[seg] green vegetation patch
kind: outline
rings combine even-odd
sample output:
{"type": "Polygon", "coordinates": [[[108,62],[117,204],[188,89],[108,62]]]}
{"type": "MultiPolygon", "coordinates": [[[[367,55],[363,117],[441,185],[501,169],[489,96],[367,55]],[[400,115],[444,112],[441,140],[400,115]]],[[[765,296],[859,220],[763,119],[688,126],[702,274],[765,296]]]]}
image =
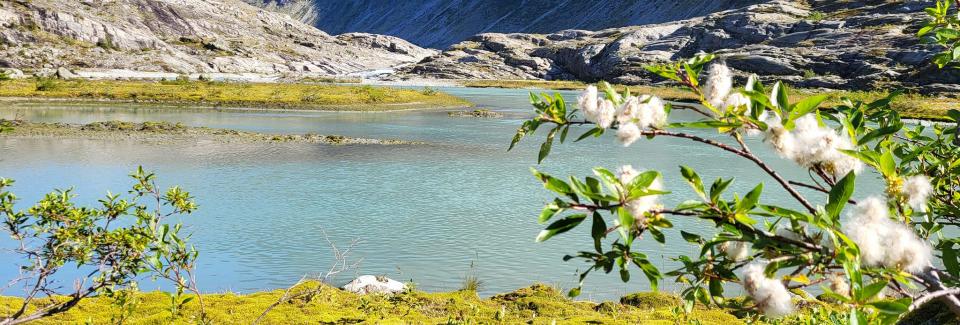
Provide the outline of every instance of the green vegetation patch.
{"type": "MultiPolygon", "coordinates": [[[[560,291],[550,286],[539,284],[487,299],[480,299],[475,292],[469,290],[441,293],[428,293],[413,291],[391,296],[381,295],[358,295],[313,282],[303,285],[295,290],[309,290],[321,288],[319,292],[304,299],[281,303],[261,320],[261,324],[371,323],[460,324],[492,323],[515,324],[587,323],[600,324],[651,323],[671,324],[681,318],[672,311],[673,306],[656,307],[652,310],[609,302],[603,304],[570,300],[560,291]]],[[[231,293],[203,295],[207,319],[216,324],[249,324],[271,305],[280,299],[284,290],[241,295],[231,293]]],[[[190,324],[198,322],[199,312],[198,300],[189,301],[176,315],[170,311],[168,296],[159,292],[136,294],[136,308],[126,318],[126,324],[190,324]]],[[[106,298],[96,297],[81,302],[78,307],[63,314],[41,320],[37,324],[91,323],[96,324],[115,323],[121,316],[121,311],[106,298]]],[[[697,320],[704,324],[737,324],[743,322],[723,310],[696,308],[690,316],[689,320],[697,320]]],[[[10,314],[21,300],[14,297],[0,297],[0,314],[10,314]]],[[[49,302],[50,297],[36,302],[35,307],[49,302]]]]}
{"type": "Polygon", "coordinates": [[[141,102],[212,105],[219,106],[281,108],[334,110],[359,110],[382,111],[412,108],[433,107],[455,107],[472,106],[466,100],[438,91],[424,91],[386,87],[295,83],[235,83],[181,80],[156,82],[142,81],[68,80],[48,79],[5,80],[0,86],[0,97],[13,97],[141,102]]]}

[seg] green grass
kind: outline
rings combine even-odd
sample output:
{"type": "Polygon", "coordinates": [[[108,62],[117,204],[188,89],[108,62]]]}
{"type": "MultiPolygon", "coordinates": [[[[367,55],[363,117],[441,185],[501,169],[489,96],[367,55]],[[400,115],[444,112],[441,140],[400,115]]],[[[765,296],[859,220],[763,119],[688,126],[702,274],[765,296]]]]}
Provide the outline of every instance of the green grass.
{"type": "Polygon", "coordinates": [[[384,87],[285,83],[233,83],[178,80],[157,82],[143,81],[103,81],[81,80],[27,79],[23,80],[8,80],[0,83],[0,97],[9,97],[43,99],[98,100],[195,105],[206,105],[236,107],[342,110],[390,110],[429,107],[455,107],[470,106],[470,102],[439,91],[425,92],[416,90],[384,87]]]}
{"type": "MultiPolygon", "coordinates": [[[[637,323],[672,324],[682,316],[674,312],[676,297],[660,294],[665,300],[658,304],[653,303],[639,307],[613,302],[598,303],[569,300],[562,292],[552,287],[540,284],[482,300],[473,291],[461,291],[442,293],[428,293],[413,291],[392,296],[376,295],[362,296],[327,287],[309,301],[299,300],[281,304],[273,310],[262,320],[261,324],[372,323],[398,324],[402,323],[425,324],[466,324],[489,323],[512,324],[529,323],[533,324],[570,323],[618,324],[637,323]]],[[[249,324],[284,294],[282,290],[245,295],[227,294],[208,294],[203,297],[208,318],[215,324],[249,324]]],[[[169,299],[162,292],[137,294],[139,304],[126,323],[131,324],[182,324],[195,323],[200,315],[197,300],[189,301],[176,317],[169,311],[169,299]]],[[[84,323],[101,324],[114,323],[110,320],[119,315],[120,309],[104,298],[91,298],[80,303],[78,307],[64,314],[42,320],[36,324],[73,324],[84,323]]],[[[697,308],[689,317],[705,324],[738,324],[743,322],[727,312],[717,309],[697,308]]],[[[9,314],[17,307],[20,299],[12,297],[0,297],[0,315],[9,314]]],[[[308,283],[293,292],[315,288],[320,284],[308,283]]],[[[48,302],[50,298],[39,300],[39,305],[48,302]]],[[[650,298],[655,301],[661,296],[650,298]]]]}
{"type": "MultiPolygon", "coordinates": [[[[891,103],[891,107],[899,112],[905,117],[910,118],[934,120],[946,120],[946,112],[951,109],[960,108],[960,99],[956,98],[934,97],[911,93],[907,93],[898,97],[891,103]]],[[[589,84],[577,81],[509,80],[470,80],[461,82],[461,85],[468,87],[491,88],[509,88],[555,90],[581,90],[589,84]]],[[[826,93],[832,97],[824,106],[837,105],[843,97],[869,102],[889,96],[889,91],[884,90],[866,91],[858,91],[797,89],[791,88],[790,99],[795,102],[813,95],[826,93]]],[[[620,92],[627,87],[633,94],[653,94],[665,99],[679,101],[694,101],[698,99],[690,91],[677,87],[626,86],[622,85],[614,85],[620,92]]]]}

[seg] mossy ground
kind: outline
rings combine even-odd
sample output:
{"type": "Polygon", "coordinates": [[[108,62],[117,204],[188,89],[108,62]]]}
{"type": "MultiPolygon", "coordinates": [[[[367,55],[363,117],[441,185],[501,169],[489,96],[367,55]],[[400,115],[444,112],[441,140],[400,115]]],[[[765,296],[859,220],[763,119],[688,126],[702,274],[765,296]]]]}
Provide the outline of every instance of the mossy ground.
{"type": "MultiPolygon", "coordinates": [[[[890,105],[905,117],[921,119],[938,120],[945,120],[947,110],[960,108],[960,98],[935,97],[909,93],[898,96],[890,105]]],[[[589,84],[577,81],[509,80],[468,80],[460,83],[467,87],[492,88],[507,88],[565,90],[581,90],[589,84]]],[[[807,89],[791,89],[790,100],[797,101],[812,95],[825,93],[831,95],[831,99],[827,104],[837,104],[841,98],[845,97],[855,100],[860,100],[868,102],[880,99],[889,95],[889,91],[847,91],[833,90],[823,91],[807,89]]],[[[614,87],[621,91],[625,88],[629,88],[632,93],[643,94],[654,94],[665,99],[681,101],[690,101],[697,100],[693,94],[687,90],[675,87],[626,86],[618,85],[614,87]]]]}
{"type": "Polygon", "coordinates": [[[428,107],[454,107],[471,106],[469,102],[454,96],[433,90],[426,91],[385,87],[321,84],[285,83],[238,83],[191,81],[125,81],[34,79],[0,81],[0,97],[51,99],[102,100],[134,102],[266,108],[282,108],[336,110],[361,110],[380,111],[428,107]]]}
{"type": "MultiPolygon", "coordinates": [[[[652,301],[662,298],[662,303],[651,303],[639,307],[612,302],[601,304],[568,300],[559,290],[543,285],[536,285],[482,300],[474,291],[461,291],[442,293],[427,293],[415,291],[390,296],[380,295],[361,296],[326,286],[310,300],[297,300],[279,305],[262,320],[261,324],[338,324],[361,323],[396,324],[404,323],[421,324],[466,324],[489,323],[516,324],[522,323],[539,324],[565,323],[584,324],[634,324],[638,323],[667,324],[685,320],[685,316],[674,313],[675,297],[665,294],[656,294],[652,301]]],[[[207,294],[203,298],[208,319],[217,324],[249,324],[284,294],[282,290],[245,295],[229,294],[207,294]]],[[[139,305],[127,320],[127,324],[183,324],[194,323],[198,320],[199,312],[197,300],[189,301],[176,317],[169,309],[169,298],[160,292],[138,294],[139,305]]],[[[37,324],[72,324],[83,323],[102,324],[113,323],[121,311],[105,298],[91,298],[67,313],[42,320],[37,324]]],[[[706,324],[736,324],[744,322],[722,310],[698,308],[688,318],[706,324]]],[[[20,303],[20,298],[2,297],[0,301],[0,315],[9,314],[20,303]]],[[[311,283],[297,290],[316,288],[319,284],[311,283]]]]}
{"type": "MultiPolygon", "coordinates": [[[[766,322],[749,313],[698,306],[688,315],[680,311],[681,300],[676,296],[665,293],[651,292],[628,295],[618,301],[593,302],[569,300],[560,290],[547,285],[539,284],[487,298],[480,298],[474,291],[466,290],[438,293],[427,293],[414,290],[394,295],[357,295],[315,282],[307,282],[290,290],[290,296],[309,297],[296,299],[279,304],[262,319],[260,324],[345,324],[364,323],[387,324],[742,324],[749,323],[762,324],[766,322]],[[312,295],[298,295],[307,292],[316,293],[312,295]]],[[[206,320],[214,324],[250,324],[284,295],[285,289],[241,295],[232,293],[218,294],[205,294],[203,298],[206,314],[206,320]]],[[[198,299],[191,300],[175,314],[170,308],[170,298],[163,292],[137,293],[135,306],[123,321],[127,324],[199,324],[200,314],[198,299]]],[[[102,324],[117,323],[122,310],[106,298],[94,297],[83,301],[75,308],[65,313],[41,320],[36,324],[102,324]]],[[[773,322],[779,324],[800,324],[843,323],[843,314],[836,306],[805,304],[796,315],[773,322]]],[[[0,315],[8,315],[19,306],[21,299],[14,297],[0,297],[0,315]]],[[[32,308],[48,303],[51,298],[37,300],[32,308]]]]}

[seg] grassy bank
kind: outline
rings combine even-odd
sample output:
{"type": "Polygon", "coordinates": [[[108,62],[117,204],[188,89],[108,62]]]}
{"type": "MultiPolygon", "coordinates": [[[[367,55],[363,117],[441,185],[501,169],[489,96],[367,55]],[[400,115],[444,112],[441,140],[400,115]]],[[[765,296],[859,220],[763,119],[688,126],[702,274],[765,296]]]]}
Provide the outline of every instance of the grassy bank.
{"type": "MultiPolygon", "coordinates": [[[[545,285],[535,285],[530,287],[484,299],[479,298],[474,291],[460,291],[441,293],[408,292],[391,296],[377,295],[362,296],[326,286],[310,299],[296,300],[281,304],[267,314],[260,324],[311,324],[322,323],[339,324],[366,323],[461,324],[527,324],[573,323],[611,324],[644,323],[662,324],[687,323],[690,319],[704,324],[739,324],[744,322],[724,310],[699,308],[688,316],[673,310],[680,303],[678,297],[661,293],[645,293],[626,297],[617,302],[595,303],[569,300],[558,290],[545,285]]],[[[207,294],[203,298],[208,319],[215,324],[250,324],[265,310],[283,296],[283,290],[244,295],[232,294],[207,294]]],[[[133,324],[179,324],[196,323],[199,312],[197,300],[189,301],[177,316],[169,310],[169,298],[161,292],[137,294],[136,299],[139,303],[126,323],[133,324]]],[[[99,324],[113,323],[121,310],[106,299],[92,297],[67,313],[38,322],[42,324],[86,323],[99,324]]],[[[21,299],[13,297],[0,297],[0,315],[10,314],[21,299]]],[[[322,285],[314,282],[294,290],[310,290],[322,285]]],[[[43,304],[45,299],[36,303],[43,304]]]]}
{"type": "Polygon", "coordinates": [[[420,90],[382,87],[321,84],[283,83],[236,83],[193,81],[114,81],[92,80],[24,79],[0,81],[0,97],[44,99],[96,100],[238,107],[381,111],[425,107],[453,107],[470,106],[469,102],[454,96],[430,89],[420,90]]]}
{"type": "Polygon", "coordinates": [[[421,144],[423,143],[390,139],[378,139],[356,138],[334,135],[306,134],[273,134],[201,127],[189,127],[179,123],[161,122],[147,122],[137,123],[118,121],[95,122],[86,124],[40,123],[21,121],[0,120],[0,137],[34,138],[49,137],[61,139],[69,138],[82,139],[132,140],[154,142],[189,141],[206,140],[224,143],[251,142],[286,143],[310,143],[335,145],[358,144],[386,145],[421,144]]]}
{"type": "MultiPolygon", "coordinates": [[[[927,96],[916,94],[905,94],[898,97],[890,106],[899,111],[904,117],[921,119],[944,120],[948,110],[960,107],[960,98],[943,98],[927,96]]],[[[557,90],[581,90],[589,84],[577,81],[510,80],[469,80],[461,82],[461,85],[468,87],[491,88],[511,88],[557,90]]],[[[845,97],[868,102],[883,98],[889,95],[889,91],[841,91],[837,90],[823,91],[804,89],[791,89],[791,100],[798,101],[812,95],[826,93],[832,96],[830,104],[838,104],[840,98],[845,97]]],[[[623,86],[623,85],[614,86],[621,90],[628,87],[632,93],[647,94],[654,94],[665,99],[681,101],[687,101],[698,100],[689,91],[676,87],[623,86]]]]}

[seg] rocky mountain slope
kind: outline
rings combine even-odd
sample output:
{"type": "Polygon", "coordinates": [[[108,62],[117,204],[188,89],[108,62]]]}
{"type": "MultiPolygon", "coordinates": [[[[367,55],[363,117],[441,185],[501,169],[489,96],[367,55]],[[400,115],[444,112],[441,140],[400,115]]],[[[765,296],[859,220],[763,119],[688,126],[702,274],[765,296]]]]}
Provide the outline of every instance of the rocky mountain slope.
{"type": "Polygon", "coordinates": [[[435,53],[394,37],[357,33],[332,36],[287,16],[255,7],[238,0],[0,0],[0,67],[48,71],[52,69],[117,69],[182,73],[253,74],[281,76],[290,74],[305,75],[339,75],[391,67],[414,62],[435,53]]]}
{"type": "Polygon", "coordinates": [[[404,70],[402,76],[406,78],[487,79],[572,79],[588,81],[606,80],[626,84],[650,83],[661,80],[643,70],[643,65],[689,57],[700,51],[716,53],[744,76],[748,73],[756,73],[768,79],[786,80],[800,86],[857,89],[880,87],[928,85],[926,89],[941,91],[955,89],[960,76],[953,70],[938,70],[928,64],[937,47],[921,44],[915,37],[916,31],[926,18],[922,11],[931,1],[796,1],[777,0],[691,19],[659,24],[607,29],[598,31],[570,30],[548,34],[480,34],[453,45],[443,52],[404,70]]]}
{"type": "Polygon", "coordinates": [[[701,16],[722,10],[739,8],[762,0],[715,0],[711,1],[689,0],[430,0],[420,1],[366,0],[244,0],[251,3],[290,13],[332,34],[357,31],[397,36],[425,47],[443,48],[479,33],[498,32],[546,33],[569,29],[599,30],[607,28],[666,22],[701,16]]]}

